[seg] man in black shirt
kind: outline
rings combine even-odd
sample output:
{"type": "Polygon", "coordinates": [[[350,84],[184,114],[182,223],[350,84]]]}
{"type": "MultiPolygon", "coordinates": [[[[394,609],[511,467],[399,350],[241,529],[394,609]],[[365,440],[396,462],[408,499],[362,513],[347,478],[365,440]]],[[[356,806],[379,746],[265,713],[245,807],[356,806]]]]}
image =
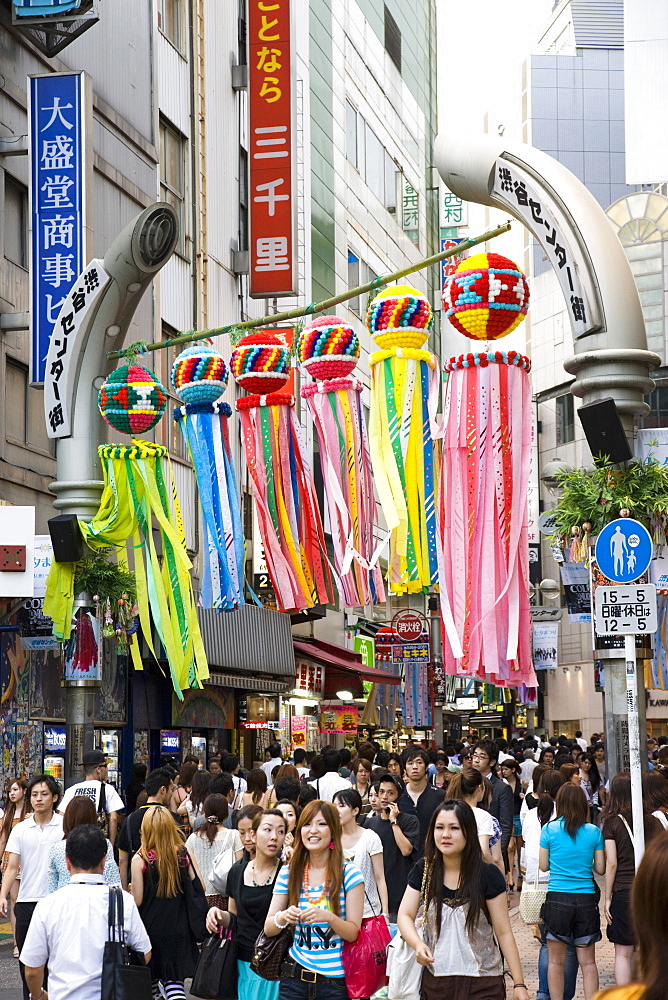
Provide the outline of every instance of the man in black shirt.
{"type": "Polygon", "coordinates": [[[426,836],[433,813],[444,799],[444,789],[439,789],[429,784],[427,772],[429,764],[429,758],[425,750],[418,746],[412,746],[406,752],[404,758],[404,769],[407,782],[405,789],[399,800],[399,807],[405,812],[411,804],[415,808],[419,822],[420,830],[418,846],[418,853],[421,857],[424,852],[424,844],[426,836]]]}
{"type": "MultiPolygon", "coordinates": [[[[149,774],[144,783],[148,798],[145,804],[130,814],[123,825],[118,838],[119,860],[119,866],[123,888],[127,890],[129,883],[129,865],[132,857],[141,845],[141,825],[147,810],[157,804],[168,808],[174,788],[174,783],[169,771],[158,769],[149,774]]],[[[176,813],[170,813],[178,824],[180,818],[176,813]]]]}
{"type": "Polygon", "coordinates": [[[383,845],[383,862],[388,892],[388,913],[391,933],[395,933],[398,910],[406,887],[409,873],[416,859],[416,849],[419,841],[420,827],[414,806],[409,802],[400,807],[398,800],[400,796],[400,784],[393,774],[386,773],[379,778],[380,815],[367,815],[364,825],[378,834],[383,845]]]}
{"type": "Polygon", "coordinates": [[[492,798],[488,810],[500,823],[502,832],[501,844],[505,867],[508,871],[508,857],[507,850],[513,831],[513,794],[509,785],[496,775],[495,770],[499,754],[497,744],[489,739],[478,740],[474,750],[472,761],[472,766],[491,781],[493,788],[492,798]]]}

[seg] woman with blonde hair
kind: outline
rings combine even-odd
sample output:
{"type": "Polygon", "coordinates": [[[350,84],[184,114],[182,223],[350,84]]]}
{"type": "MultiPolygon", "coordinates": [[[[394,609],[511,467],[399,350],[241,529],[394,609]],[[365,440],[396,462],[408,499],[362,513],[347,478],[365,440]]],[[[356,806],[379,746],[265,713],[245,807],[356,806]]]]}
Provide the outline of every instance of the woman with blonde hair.
{"type": "Polygon", "coordinates": [[[189,915],[194,918],[192,899],[199,894],[206,910],[202,886],[203,882],[195,861],[185,846],[182,835],[168,810],[160,805],[147,810],[141,825],[141,846],[131,863],[131,891],[150,939],[152,955],[150,964],[154,996],[174,1000],[187,1000],[183,981],[193,975],[198,957],[198,942],[192,930],[189,915]],[[199,888],[186,883],[199,881],[199,888]]]}
{"type": "MultiPolygon", "coordinates": [[[[14,779],[10,779],[5,786],[7,790],[7,801],[4,814],[0,828],[0,855],[2,859],[1,872],[4,876],[9,857],[5,849],[9,835],[15,825],[25,819],[29,811],[29,802],[25,794],[28,783],[25,778],[19,777],[14,779]]],[[[15,933],[15,916],[14,909],[18,895],[20,884],[20,866],[10,891],[10,896],[12,904],[10,918],[13,936],[15,933]]],[[[18,948],[14,937],[14,957],[18,958],[18,948]]]]}
{"type": "Polygon", "coordinates": [[[277,878],[271,903],[264,927],[265,935],[274,936],[290,924],[294,927],[294,938],[284,965],[286,976],[281,980],[279,996],[283,1000],[330,1000],[335,992],[345,998],[345,984],[342,954],[344,941],[354,942],[359,934],[364,906],[364,881],[362,873],[354,864],[344,861],[341,839],[341,826],[337,809],[329,802],[316,800],[307,804],[300,816],[295,838],[294,852],[289,868],[283,868],[277,878]]]}

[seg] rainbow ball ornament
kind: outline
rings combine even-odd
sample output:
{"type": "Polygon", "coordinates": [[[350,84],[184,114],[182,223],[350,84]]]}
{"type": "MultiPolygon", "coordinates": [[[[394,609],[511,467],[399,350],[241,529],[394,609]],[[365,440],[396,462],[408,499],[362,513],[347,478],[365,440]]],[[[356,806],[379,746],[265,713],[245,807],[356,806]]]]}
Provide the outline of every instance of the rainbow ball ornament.
{"type": "Polygon", "coordinates": [[[337,316],[323,316],[305,326],[299,338],[298,355],[300,362],[313,377],[319,380],[344,377],[351,373],[356,366],[360,355],[360,343],[359,338],[353,327],[337,316]]]}
{"type": "Polygon", "coordinates": [[[211,345],[205,343],[192,346],[183,351],[174,361],[171,372],[171,381],[176,393],[185,404],[201,402],[212,403],[220,399],[226,389],[229,377],[228,367],[224,359],[211,345]]]}
{"type": "Polygon", "coordinates": [[[443,295],[445,315],[456,329],[471,340],[490,341],[509,335],[526,317],[530,296],[528,284],[524,274],[511,259],[498,254],[476,254],[462,261],[447,280],[443,295]]]}
{"type": "Polygon", "coordinates": [[[379,292],[371,302],[368,309],[366,319],[367,326],[377,345],[382,349],[401,347],[420,349],[427,340],[433,321],[432,309],[426,296],[410,285],[393,285],[379,292]]]}
{"type": "Polygon", "coordinates": [[[273,333],[267,332],[249,335],[240,340],[230,359],[230,369],[235,380],[248,392],[265,395],[278,391],[288,382],[290,371],[290,354],[288,349],[273,333]]]}
{"type": "Polygon", "coordinates": [[[128,364],[121,367],[109,375],[98,394],[98,407],[105,421],[117,430],[130,435],[140,434],[155,426],[164,413],[168,398],[164,388],[153,372],[137,364],[128,364]]]}

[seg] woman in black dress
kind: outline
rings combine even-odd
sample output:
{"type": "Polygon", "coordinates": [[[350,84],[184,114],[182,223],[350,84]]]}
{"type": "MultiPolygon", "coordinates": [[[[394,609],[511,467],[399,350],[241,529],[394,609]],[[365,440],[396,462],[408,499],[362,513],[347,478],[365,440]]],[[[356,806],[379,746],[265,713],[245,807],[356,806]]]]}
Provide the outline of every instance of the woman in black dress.
{"type": "MultiPolygon", "coordinates": [[[[198,956],[197,939],[190,925],[196,922],[193,903],[194,886],[187,884],[197,879],[202,882],[196,863],[187,851],[180,832],[168,810],[160,805],[147,810],[141,825],[141,847],[131,862],[131,890],[151,942],[152,955],[150,965],[153,984],[153,995],[171,1000],[187,1000],[183,981],[193,975],[198,956]]],[[[204,899],[202,887],[200,897],[204,899]]]]}
{"type": "Polygon", "coordinates": [[[253,820],[253,835],[255,850],[252,860],[243,858],[232,867],[228,876],[229,912],[215,907],[210,909],[207,918],[207,929],[214,934],[220,926],[228,927],[230,923],[230,912],[237,915],[237,943],[238,989],[239,1000],[277,1000],[280,982],[269,982],[256,975],[250,966],[255,941],[262,930],[271,901],[275,881],[281,866],[280,855],[286,835],[286,820],[277,808],[260,812],[253,820]]]}

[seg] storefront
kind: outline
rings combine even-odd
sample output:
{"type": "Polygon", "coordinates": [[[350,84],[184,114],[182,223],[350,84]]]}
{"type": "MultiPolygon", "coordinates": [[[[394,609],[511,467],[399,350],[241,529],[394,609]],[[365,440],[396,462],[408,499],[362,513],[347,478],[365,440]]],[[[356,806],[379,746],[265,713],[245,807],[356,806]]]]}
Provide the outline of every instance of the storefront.
{"type": "Polygon", "coordinates": [[[668,691],[660,690],[646,690],[646,709],[647,731],[648,736],[655,738],[668,735],[668,691]]]}

